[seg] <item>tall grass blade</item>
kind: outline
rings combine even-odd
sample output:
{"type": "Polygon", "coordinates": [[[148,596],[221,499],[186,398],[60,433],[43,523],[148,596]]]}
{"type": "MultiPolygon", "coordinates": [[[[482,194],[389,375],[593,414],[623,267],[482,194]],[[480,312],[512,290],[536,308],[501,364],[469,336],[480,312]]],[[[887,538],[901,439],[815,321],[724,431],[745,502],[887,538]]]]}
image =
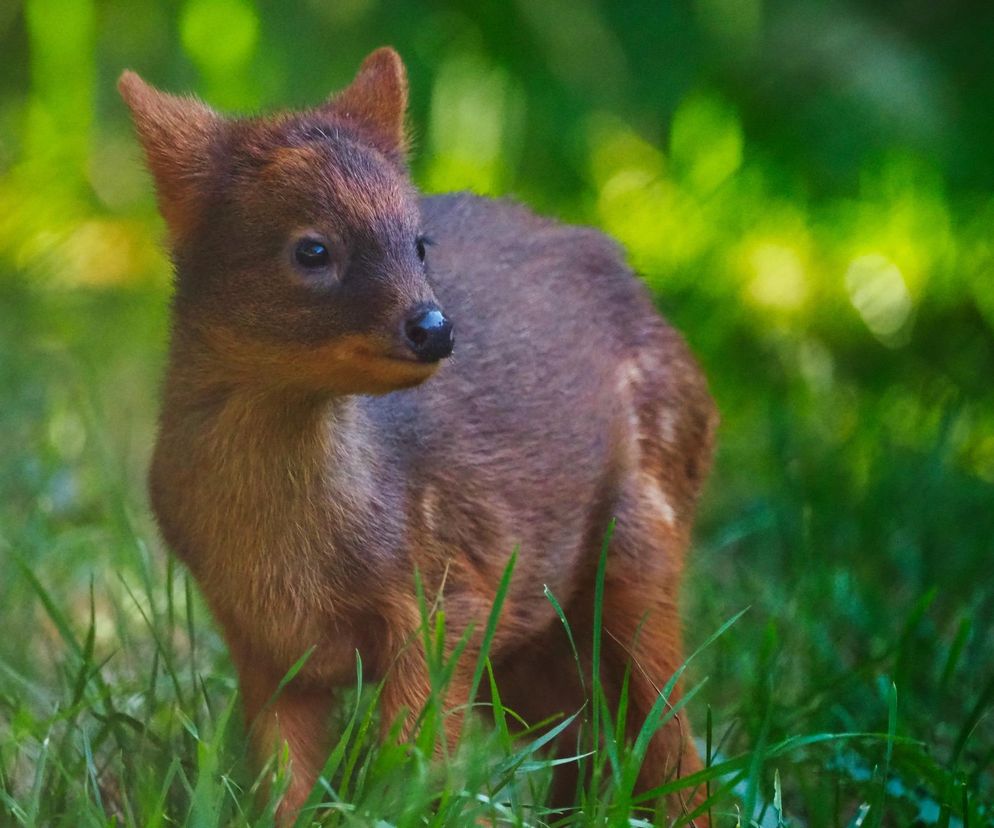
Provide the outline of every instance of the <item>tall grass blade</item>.
{"type": "Polygon", "coordinates": [[[488,618],[470,686],[467,704],[471,708],[475,699],[489,656],[489,651],[496,631],[501,609],[509,589],[519,550],[517,545],[513,550],[500,580],[488,618]]]}
{"type": "MultiPolygon", "coordinates": [[[[595,586],[592,628],[591,691],[591,719],[592,743],[596,746],[601,744],[601,723],[602,709],[607,706],[601,679],[601,654],[604,594],[607,556],[616,521],[612,518],[609,523],[603,539],[595,579],[595,586]]],[[[595,760],[590,778],[590,789],[593,793],[599,790],[603,769],[602,763],[595,760]]]]}
{"type": "Polygon", "coordinates": [[[942,691],[947,687],[958,666],[973,627],[973,621],[969,618],[963,618],[960,623],[946,659],[939,681],[939,687],[942,691]]]}
{"type": "Polygon", "coordinates": [[[953,767],[959,760],[974,730],[983,717],[988,708],[994,705],[994,672],[993,671],[987,682],[963,723],[956,738],[949,764],[953,767]]]}
{"type": "Polygon", "coordinates": [[[547,585],[543,585],[543,591],[545,596],[552,606],[564,629],[567,636],[576,667],[581,687],[581,692],[586,696],[586,683],[583,669],[580,660],[578,651],[572,631],[571,627],[559,602],[547,585]]]}
{"type": "MultiPolygon", "coordinates": [[[[174,668],[170,655],[170,651],[166,646],[152,617],[148,614],[124,577],[118,573],[118,579],[139,613],[150,633],[155,646],[156,653],[161,656],[178,702],[181,707],[186,707],[186,697],[179,677],[174,668]]],[[[196,688],[196,677],[195,673],[191,675],[195,679],[194,688],[196,688]]]]}
{"type": "Polygon", "coordinates": [[[221,824],[224,801],[224,787],[218,784],[223,745],[229,721],[232,717],[237,703],[237,695],[233,694],[213,727],[213,731],[209,740],[199,739],[197,745],[197,779],[194,787],[187,824],[194,828],[212,828],[221,824]]]}
{"type": "Polygon", "coordinates": [[[272,706],[282,693],[286,687],[300,672],[312,656],[317,646],[312,644],[294,663],[287,671],[280,680],[276,689],[264,705],[263,710],[267,709],[272,706]]]}
{"type": "Polygon", "coordinates": [[[861,803],[853,817],[848,824],[847,828],[861,828],[869,811],[871,806],[867,803],[861,803]]]}
{"type": "Polygon", "coordinates": [[[897,688],[895,683],[891,682],[888,689],[888,725],[885,754],[884,766],[876,802],[871,812],[873,825],[878,827],[882,825],[884,814],[884,805],[886,797],[897,727],[897,688]]]}

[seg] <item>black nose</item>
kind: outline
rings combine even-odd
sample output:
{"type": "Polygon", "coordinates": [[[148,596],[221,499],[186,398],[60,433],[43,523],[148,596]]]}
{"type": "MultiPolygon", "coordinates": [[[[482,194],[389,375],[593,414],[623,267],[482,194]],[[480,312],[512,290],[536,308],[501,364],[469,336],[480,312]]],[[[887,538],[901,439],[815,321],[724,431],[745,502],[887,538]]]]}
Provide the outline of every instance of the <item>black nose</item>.
{"type": "Polygon", "coordinates": [[[452,354],[454,341],[452,323],[436,305],[427,305],[415,309],[404,323],[404,331],[410,348],[421,362],[436,362],[452,354]]]}

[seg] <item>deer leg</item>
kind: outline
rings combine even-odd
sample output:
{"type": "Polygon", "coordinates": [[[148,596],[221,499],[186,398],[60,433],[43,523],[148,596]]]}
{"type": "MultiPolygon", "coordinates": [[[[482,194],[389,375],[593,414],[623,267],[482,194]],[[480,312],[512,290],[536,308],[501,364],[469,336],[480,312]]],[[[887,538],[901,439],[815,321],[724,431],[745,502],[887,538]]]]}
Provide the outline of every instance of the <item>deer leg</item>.
{"type": "MultiPolygon", "coordinates": [[[[470,690],[475,659],[472,652],[464,651],[445,689],[432,688],[427,664],[420,636],[412,633],[401,651],[395,658],[385,680],[380,705],[382,734],[387,737],[399,720],[399,739],[403,742],[414,740],[419,717],[434,693],[441,693],[440,726],[443,730],[444,743],[450,755],[455,752],[460,737],[470,690]]],[[[435,750],[441,752],[441,742],[435,750]]]]}
{"type": "MultiPolygon", "coordinates": [[[[684,662],[680,621],[677,605],[675,581],[656,583],[642,577],[620,578],[611,575],[605,582],[602,637],[604,658],[602,664],[606,686],[616,693],[625,671],[629,670],[627,737],[634,741],[665,686],[684,662]]],[[[671,779],[688,775],[700,770],[701,764],[691,733],[685,710],[680,710],[652,735],[636,784],[636,791],[647,791],[671,779]]],[[[704,788],[698,787],[679,791],[667,797],[664,806],[671,818],[691,813],[704,799],[704,788]]],[[[670,711],[681,699],[681,688],[679,682],[669,695],[665,708],[670,711]]],[[[694,818],[693,824],[699,827],[710,825],[706,816],[694,818]]]]}
{"type": "Polygon", "coordinates": [[[253,752],[260,768],[286,745],[289,755],[289,785],[277,808],[277,822],[281,825],[292,824],[318,778],[329,751],[328,719],[334,695],[328,688],[298,687],[292,682],[277,693],[281,677],[273,673],[243,669],[240,673],[244,710],[253,752]]]}

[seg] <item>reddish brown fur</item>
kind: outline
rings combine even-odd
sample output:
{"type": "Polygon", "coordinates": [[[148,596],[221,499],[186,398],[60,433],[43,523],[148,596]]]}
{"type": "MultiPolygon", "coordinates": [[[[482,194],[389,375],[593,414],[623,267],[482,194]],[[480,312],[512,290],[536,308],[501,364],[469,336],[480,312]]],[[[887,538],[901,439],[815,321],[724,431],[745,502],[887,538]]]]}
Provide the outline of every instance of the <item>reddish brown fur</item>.
{"type": "MultiPolygon", "coordinates": [[[[595,231],[559,225],[512,203],[466,196],[417,197],[403,169],[406,78],[397,53],[385,48],[369,56],[352,86],[315,111],[263,119],[225,120],[199,102],[159,93],[128,72],[121,78],[170,229],[177,274],[171,354],[151,480],[152,503],[167,542],[193,571],[229,643],[260,758],[285,740],[291,750],[292,786],[282,805],[285,817],[300,807],[327,751],[326,718],[336,688],[354,680],[354,653],[360,651],[367,677],[384,680],[383,722],[421,708],[429,693],[413,587],[414,567],[443,601],[452,642],[472,623],[481,630],[512,548],[522,550],[491,653],[506,701],[533,720],[579,708],[583,701],[564,632],[542,590],[546,584],[565,607],[588,668],[592,597],[598,550],[610,517],[618,517],[605,582],[603,680],[613,694],[632,663],[629,718],[633,736],[662,687],[683,661],[677,595],[696,499],[710,460],[715,412],[700,372],[679,336],[665,324],[611,242],[595,231]],[[457,350],[438,368],[413,361],[398,331],[411,307],[437,300],[458,326],[457,350]],[[291,244],[302,234],[320,234],[334,251],[329,275],[315,280],[292,265],[291,244]],[[316,648],[300,674],[267,706],[286,670],[310,647],[316,648]],[[422,267],[414,243],[421,231],[436,240],[422,267]]],[[[655,736],[639,781],[643,789],[700,766],[684,719],[678,718],[655,736]]],[[[475,659],[472,643],[451,685],[451,708],[465,700],[475,659]]]]}

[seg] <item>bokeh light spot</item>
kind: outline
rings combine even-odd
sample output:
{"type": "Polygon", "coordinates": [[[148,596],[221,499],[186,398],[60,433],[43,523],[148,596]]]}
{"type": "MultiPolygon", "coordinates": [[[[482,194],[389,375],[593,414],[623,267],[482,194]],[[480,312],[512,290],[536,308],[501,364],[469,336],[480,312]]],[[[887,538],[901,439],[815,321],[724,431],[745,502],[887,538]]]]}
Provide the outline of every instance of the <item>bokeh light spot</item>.
{"type": "Polygon", "coordinates": [[[694,191],[706,195],[719,186],[737,171],[742,163],[743,135],[738,116],[730,106],[713,95],[696,94],[684,99],[675,113],[671,129],[670,147],[673,164],[694,191]]]}
{"type": "Polygon", "coordinates": [[[803,305],[808,295],[807,275],[799,252],[787,245],[768,242],[762,242],[755,245],[747,252],[747,264],[752,277],[747,287],[747,295],[756,305],[787,311],[795,311],[803,305]]]}
{"type": "Polygon", "coordinates": [[[879,338],[886,341],[899,332],[908,320],[912,309],[912,301],[903,276],[899,268],[882,254],[869,254],[854,259],[848,267],[845,278],[846,288],[851,302],[871,332],[879,338]]]}
{"type": "Polygon", "coordinates": [[[189,0],[183,11],[180,27],[183,46],[200,69],[211,75],[233,69],[244,63],[251,55],[257,41],[259,24],[255,10],[243,0],[189,0]]]}
{"type": "Polygon", "coordinates": [[[607,113],[597,112],[589,118],[587,128],[588,139],[590,146],[590,166],[594,181],[600,188],[620,170],[636,170],[644,172],[649,179],[663,175],[666,162],[661,151],[632,130],[625,122],[607,113]]]}
{"type": "Polygon", "coordinates": [[[507,74],[498,67],[488,65],[475,57],[457,57],[446,62],[439,72],[433,89],[430,121],[431,163],[428,169],[426,186],[431,190],[470,189],[479,193],[497,193],[505,166],[504,156],[509,138],[520,118],[515,94],[507,74]]]}
{"type": "Polygon", "coordinates": [[[137,264],[135,237],[120,221],[93,219],[81,224],[70,233],[61,248],[62,266],[58,276],[61,281],[80,284],[99,285],[120,284],[128,281],[137,264]]]}

